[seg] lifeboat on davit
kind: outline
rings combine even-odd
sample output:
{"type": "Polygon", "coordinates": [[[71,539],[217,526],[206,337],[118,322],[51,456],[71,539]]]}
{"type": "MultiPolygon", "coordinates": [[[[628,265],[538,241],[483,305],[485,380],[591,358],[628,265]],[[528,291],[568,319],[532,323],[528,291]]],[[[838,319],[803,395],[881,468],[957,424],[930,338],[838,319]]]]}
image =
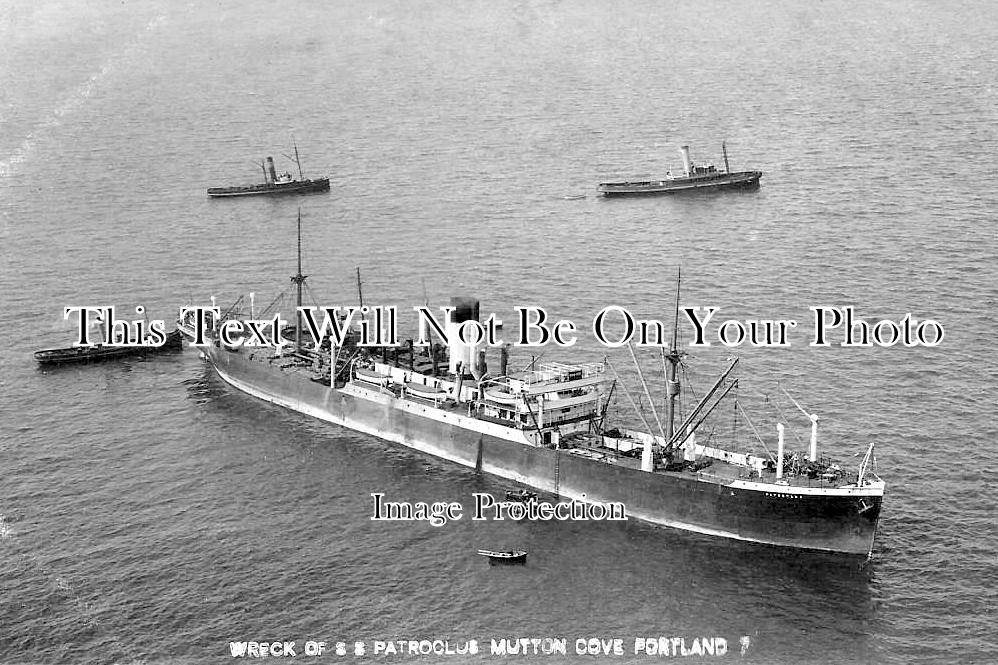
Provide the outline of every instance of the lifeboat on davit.
{"type": "Polygon", "coordinates": [[[356,378],[361,381],[375,385],[382,386],[386,386],[390,383],[391,379],[389,375],[380,373],[372,370],[361,367],[355,367],[354,373],[356,378]]]}
{"type": "Polygon", "coordinates": [[[410,382],[406,382],[404,386],[407,395],[437,402],[446,399],[447,395],[447,391],[437,386],[431,386],[420,383],[410,382]]]}

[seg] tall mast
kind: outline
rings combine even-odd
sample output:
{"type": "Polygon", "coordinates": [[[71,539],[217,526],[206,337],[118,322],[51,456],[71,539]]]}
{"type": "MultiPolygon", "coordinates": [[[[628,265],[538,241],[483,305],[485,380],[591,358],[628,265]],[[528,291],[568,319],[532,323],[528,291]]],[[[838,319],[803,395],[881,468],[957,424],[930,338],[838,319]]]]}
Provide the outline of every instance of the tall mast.
{"type": "Polygon", "coordinates": [[[364,305],[363,303],[362,286],[360,271],[359,266],[356,269],[356,275],[358,294],[359,302],[359,306],[361,310],[361,315],[362,319],[366,319],[363,309],[364,305]]]}
{"type": "Polygon", "coordinates": [[[722,141],[722,150],[725,163],[726,174],[730,173],[730,168],[727,155],[725,142],[722,141]]]}
{"type": "Polygon", "coordinates": [[[300,179],[304,181],[304,178],[302,170],[298,151],[296,143],[293,140],[293,144],[295,152],[295,159],[298,166],[300,179]]]}
{"type": "Polygon", "coordinates": [[[308,276],[302,275],[301,242],[301,211],[299,207],[298,213],[297,226],[297,274],[291,277],[291,281],[296,285],[296,316],[295,339],[295,352],[299,353],[301,349],[301,325],[302,287],[308,276]]]}
{"type": "Polygon", "coordinates": [[[677,272],[677,290],[673,334],[668,354],[663,349],[663,363],[668,362],[666,366],[666,383],[667,393],[665,433],[666,442],[671,441],[674,435],[675,399],[679,392],[679,385],[676,379],[677,373],[677,368],[680,358],[677,347],[678,340],[679,299],[680,295],[681,267],[677,272]]]}

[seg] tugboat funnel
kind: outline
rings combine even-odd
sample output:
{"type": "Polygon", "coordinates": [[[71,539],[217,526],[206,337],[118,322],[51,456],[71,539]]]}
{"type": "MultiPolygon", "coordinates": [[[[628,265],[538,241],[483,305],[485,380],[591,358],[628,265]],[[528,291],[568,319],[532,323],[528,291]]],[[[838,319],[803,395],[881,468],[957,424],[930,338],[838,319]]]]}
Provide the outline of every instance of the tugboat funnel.
{"type": "Polygon", "coordinates": [[[689,145],[683,145],[680,149],[682,155],[684,167],[685,174],[688,178],[692,173],[692,163],[690,158],[689,149],[689,145]]]}
{"type": "Polygon", "coordinates": [[[272,157],[268,156],[266,160],[267,168],[267,173],[269,174],[270,182],[272,183],[276,182],[276,172],[274,162],[272,157]]]}

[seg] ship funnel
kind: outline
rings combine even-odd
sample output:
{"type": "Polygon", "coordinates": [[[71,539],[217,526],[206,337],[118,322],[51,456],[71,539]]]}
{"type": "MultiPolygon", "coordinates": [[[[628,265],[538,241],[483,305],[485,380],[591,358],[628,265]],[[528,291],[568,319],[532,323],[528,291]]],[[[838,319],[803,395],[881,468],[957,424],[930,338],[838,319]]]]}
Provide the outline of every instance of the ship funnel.
{"type": "MultiPolygon", "coordinates": [[[[462,342],[458,333],[463,323],[467,321],[479,321],[479,301],[473,298],[465,297],[451,297],[451,304],[452,310],[445,329],[449,350],[449,372],[457,375],[460,367],[462,372],[471,372],[473,366],[477,359],[478,344],[467,344],[462,342]]],[[[474,338],[474,333],[468,330],[465,335],[471,342],[474,338]]]]}
{"type": "Polygon", "coordinates": [[[692,175],[693,168],[689,152],[689,145],[683,145],[680,149],[682,155],[684,167],[685,175],[688,177],[692,175]]]}
{"type": "Polygon", "coordinates": [[[270,182],[272,183],[276,182],[276,172],[274,162],[272,157],[268,156],[266,160],[267,170],[268,175],[269,173],[270,182]]]}
{"type": "Polygon", "coordinates": [[[781,422],[777,424],[778,436],[778,450],[777,455],[776,478],[778,480],[782,479],[783,475],[784,455],[784,426],[781,422]]]}

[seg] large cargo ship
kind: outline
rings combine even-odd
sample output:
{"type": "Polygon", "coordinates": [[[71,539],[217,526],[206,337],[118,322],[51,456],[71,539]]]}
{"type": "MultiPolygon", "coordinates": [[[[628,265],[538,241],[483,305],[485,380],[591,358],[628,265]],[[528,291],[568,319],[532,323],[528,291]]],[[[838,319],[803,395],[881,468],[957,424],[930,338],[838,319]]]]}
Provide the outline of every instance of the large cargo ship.
{"type": "MultiPolygon", "coordinates": [[[[624,503],[628,518],[710,535],[777,546],[868,557],[872,550],[886,484],[872,471],[872,443],[854,472],[817,456],[817,417],[812,417],[811,447],[808,455],[787,454],[780,425],[775,455],[735,451],[696,442],[698,428],[736,383],[729,378],[734,362],[679,424],[674,424],[674,399],[678,392],[676,339],[666,354],[668,395],[662,417],[653,408],[654,422],[642,414],[645,431],[609,426],[606,421],[608,396],[604,391],[610,363],[548,364],[517,374],[507,372],[507,354],[501,353],[497,373],[488,373],[481,348],[458,342],[457,328],[478,316],[477,300],[456,299],[447,324],[447,357],[413,347],[365,349],[346,340],[340,345],[306,343],[300,314],[293,329],[295,340],[291,350],[224,342],[219,331],[238,316],[233,309],[206,325],[203,354],[220,378],[238,390],[271,403],[561,497],[591,503],[624,503]]],[[[300,267],[292,281],[298,290],[298,306],[303,281],[300,267]]],[[[196,336],[197,329],[186,322],[187,335],[196,336]]],[[[617,381],[629,401],[634,401],[625,385],[617,381]]]]}
{"type": "Polygon", "coordinates": [[[666,194],[734,188],[752,189],[758,187],[762,175],[761,171],[749,171],[731,172],[726,147],[722,142],[722,150],[726,169],[720,172],[713,164],[697,165],[691,160],[688,145],[680,148],[684,165],[684,175],[676,176],[669,171],[664,179],[649,181],[632,181],[604,182],[599,184],[597,190],[605,196],[633,196],[666,194]]]}

